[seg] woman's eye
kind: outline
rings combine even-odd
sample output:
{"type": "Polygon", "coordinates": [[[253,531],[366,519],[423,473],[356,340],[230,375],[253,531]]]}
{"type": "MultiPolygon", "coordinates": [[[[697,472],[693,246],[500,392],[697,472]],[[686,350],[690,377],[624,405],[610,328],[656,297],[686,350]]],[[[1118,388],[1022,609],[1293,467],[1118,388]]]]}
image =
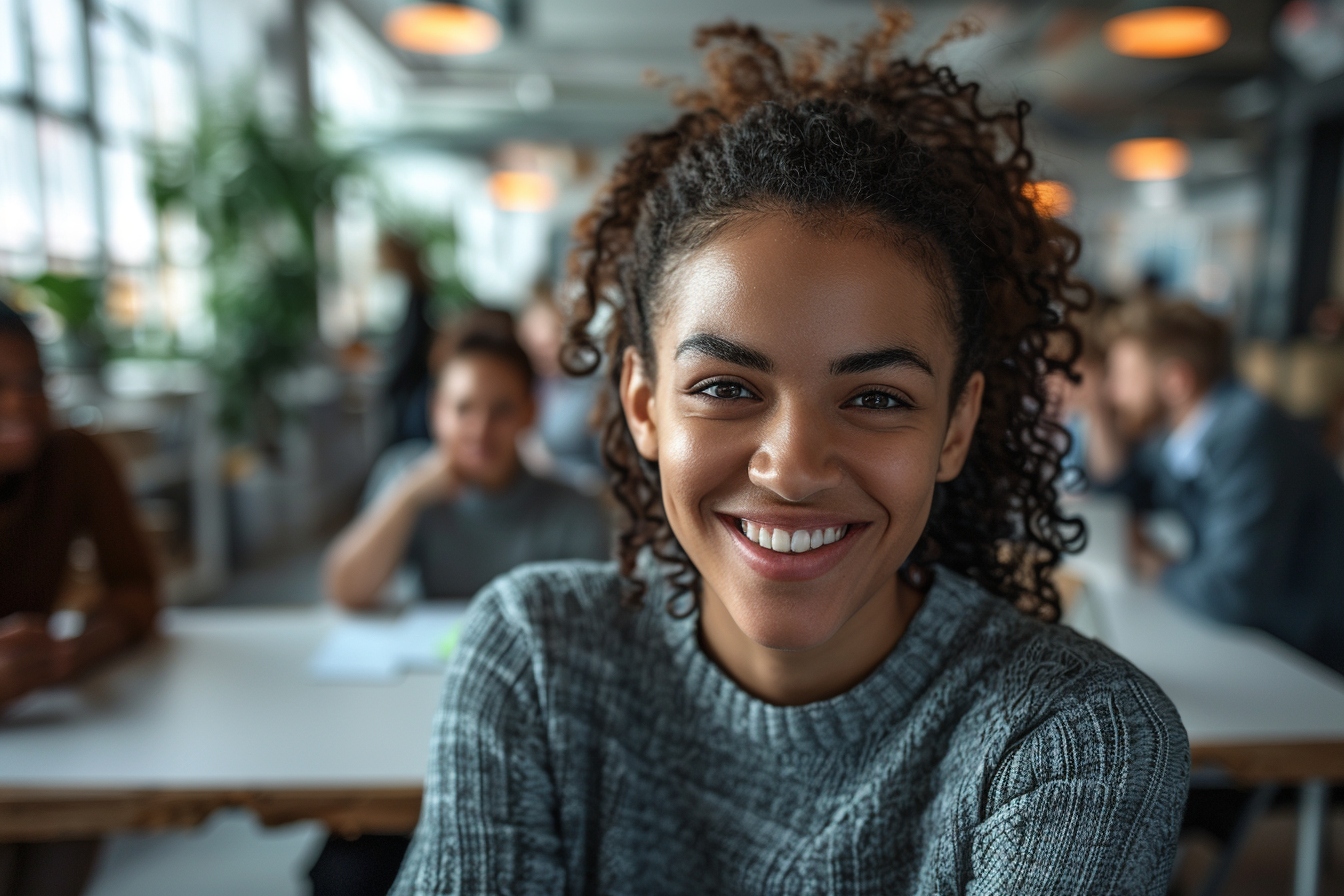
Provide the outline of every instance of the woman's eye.
{"type": "Polygon", "coordinates": [[[700,393],[712,398],[723,400],[734,400],[752,396],[751,393],[742,385],[730,382],[720,382],[710,384],[701,389],[700,393]]]}
{"type": "Polygon", "coordinates": [[[870,391],[857,396],[851,400],[850,405],[872,410],[883,410],[903,408],[908,406],[907,404],[895,396],[888,393],[876,391],[870,391]]]}

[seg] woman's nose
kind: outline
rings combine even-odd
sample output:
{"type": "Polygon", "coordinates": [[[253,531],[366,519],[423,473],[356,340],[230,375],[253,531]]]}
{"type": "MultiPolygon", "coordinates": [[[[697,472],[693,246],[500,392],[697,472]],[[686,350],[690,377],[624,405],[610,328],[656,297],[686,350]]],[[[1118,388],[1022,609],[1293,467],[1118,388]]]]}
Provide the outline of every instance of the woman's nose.
{"type": "Polygon", "coordinates": [[[459,416],[458,425],[460,433],[466,438],[477,440],[483,439],[489,428],[489,415],[479,411],[470,411],[459,416]]]}
{"type": "Polygon", "coordinates": [[[836,440],[832,437],[830,423],[823,415],[812,413],[801,407],[781,406],[771,417],[764,427],[760,444],[749,462],[749,476],[753,484],[773,492],[785,501],[801,502],[840,483],[843,472],[835,451],[836,440]]]}

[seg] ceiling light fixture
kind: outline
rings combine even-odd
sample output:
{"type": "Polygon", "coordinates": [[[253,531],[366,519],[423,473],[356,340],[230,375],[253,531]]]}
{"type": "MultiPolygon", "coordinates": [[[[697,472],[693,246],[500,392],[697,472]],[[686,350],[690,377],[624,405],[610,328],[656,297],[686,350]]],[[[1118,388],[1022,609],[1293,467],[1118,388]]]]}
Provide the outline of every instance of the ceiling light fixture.
{"type": "Polygon", "coordinates": [[[1154,137],[1125,140],[1114,145],[1109,152],[1109,162],[1112,172],[1121,179],[1133,181],[1148,181],[1173,180],[1185,174],[1189,166],[1189,151],[1185,143],[1179,139],[1154,137]]]}
{"type": "Polygon", "coordinates": [[[1073,194],[1069,187],[1063,182],[1052,180],[1024,183],[1021,194],[1031,202],[1038,215],[1049,218],[1062,217],[1070,213],[1073,207],[1073,194]]]}
{"type": "Polygon", "coordinates": [[[501,211],[538,213],[547,211],[554,205],[558,191],[555,179],[545,172],[504,170],[493,173],[489,180],[489,191],[493,202],[501,211]]]}
{"type": "Polygon", "coordinates": [[[1149,59],[1166,59],[1183,58],[1206,54],[1223,46],[1230,37],[1230,22],[1224,14],[1214,9],[1192,6],[1165,6],[1122,14],[1112,18],[1103,26],[1103,39],[1107,47],[1118,55],[1149,59]]]}
{"type": "Polygon", "coordinates": [[[417,53],[439,55],[475,55],[490,51],[499,45],[503,34],[501,22],[496,16],[478,7],[459,3],[427,2],[407,5],[393,10],[384,18],[383,31],[388,40],[397,47],[417,53]]]}

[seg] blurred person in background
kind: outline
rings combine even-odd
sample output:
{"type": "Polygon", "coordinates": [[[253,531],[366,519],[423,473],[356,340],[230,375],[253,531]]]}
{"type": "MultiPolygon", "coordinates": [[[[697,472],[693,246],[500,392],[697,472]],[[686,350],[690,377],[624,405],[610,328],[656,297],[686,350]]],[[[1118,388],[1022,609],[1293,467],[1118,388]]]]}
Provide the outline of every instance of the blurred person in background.
{"type": "MultiPolygon", "coordinates": [[[[1344,297],[1332,296],[1314,309],[1310,318],[1310,332],[1316,341],[1331,345],[1338,351],[1344,346],[1344,297]]],[[[1344,472],[1344,389],[1327,400],[1322,427],[1322,442],[1327,455],[1334,460],[1337,466],[1344,472]]]]}
{"type": "MultiPolygon", "coordinates": [[[[158,577],[129,496],[110,458],[89,435],[54,426],[44,390],[44,373],[36,341],[21,317],[0,301],[0,709],[33,690],[64,682],[142,638],[152,630],[158,606],[158,577]],[[81,625],[51,634],[48,621],[57,606],[76,544],[92,544],[100,586],[96,605],[87,609],[81,625]]],[[[98,841],[0,844],[0,896],[76,894],[83,889],[97,856],[98,841]]]]}
{"type": "MultiPolygon", "coordinates": [[[[325,563],[326,594],[337,604],[353,610],[377,607],[399,566],[407,562],[419,576],[421,593],[429,597],[467,596],[515,566],[527,562],[566,559],[607,559],[610,553],[607,521],[597,503],[567,486],[533,476],[523,468],[516,443],[535,418],[534,373],[527,355],[512,335],[512,320],[502,329],[497,314],[463,325],[439,374],[431,412],[434,442],[412,441],[391,448],[377,464],[368,484],[365,510],[336,540],[325,563]]],[[[314,896],[383,896],[393,883],[410,839],[392,835],[368,835],[352,840],[331,836],[310,872],[314,896]]]]}
{"type": "Polygon", "coordinates": [[[516,440],[535,421],[534,374],[529,358],[510,333],[471,328],[459,336],[440,372],[431,410],[434,441],[411,441],[388,450],[376,465],[367,487],[365,510],[338,538],[328,555],[325,572],[328,596],[337,604],[354,610],[376,606],[398,566],[407,562],[419,574],[422,593],[427,597],[469,596],[499,574],[520,563],[563,558],[606,558],[609,553],[606,521],[598,504],[563,485],[533,476],[522,466],[516,440]]]}
{"type": "Polygon", "coordinates": [[[407,238],[393,233],[385,233],[380,240],[378,249],[380,276],[389,279],[390,289],[406,293],[405,315],[393,338],[388,354],[388,377],[384,388],[391,415],[391,432],[388,444],[393,445],[410,440],[424,440],[430,437],[427,407],[430,388],[430,353],[436,334],[430,321],[432,288],[421,262],[421,247],[407,238]]]}
{"type": "Polygon", "coordinates": [[[1125,494],[1138,514],[1161,509],[1177,511],[1194,535],[1191,555],[1178,561],[1166,554],[1134,525],[1131,536],[1131,562],[1140,579],[1158,583],[1175,601],[1217,620],[1261,629],[1344,674],[1344,482],[1318,446],[1308,441],[1277,409],[1232,378],[1230,338],[1225,325],[1189,302],[1135,301],[1115,313],[1110,328],[1105,388],[1093,396],[1086,451],[1089,476],[1100,487],[1125,494]]]}
{"type": "Polygon", "coordinates": [[[601,465],[600,449],[592,426],[592,413],[601,388],[599,375],[580,378],[567,375],[560,366],[560,351],[564,336],[565,321],[549,284],[540,283],[534,291],[533,298],[518,321],[518,340],[527,352],[537,376],[535,392],[538,409],[534,437],[524,444],[525,457],[531,469],[550,475],[588,493],[600,492],[606,477],[601,465]]]}

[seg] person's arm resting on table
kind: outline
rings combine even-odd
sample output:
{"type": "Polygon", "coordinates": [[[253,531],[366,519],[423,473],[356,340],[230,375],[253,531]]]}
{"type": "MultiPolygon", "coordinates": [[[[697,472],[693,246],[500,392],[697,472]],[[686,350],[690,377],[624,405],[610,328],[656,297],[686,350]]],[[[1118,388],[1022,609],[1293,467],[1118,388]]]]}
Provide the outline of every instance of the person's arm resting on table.
{"type": "Polygon", "coordinates": [[[1087,437],[1084,447],[1084,462],[1089,478],[1094,484],[1104,485],[1120,482],[1130,467],[1135,448],[1120,432],[1115,411],[1107,401],[1101,389],[1095,386],[1084,393],[1085,399],[1084,415],[1087,421],[1087,437]]]}
{"type": "Polygon", "coordinates": [[[324,575],[326,591],[331,600],[348,609],[367,609],[378,605],[382,590],[403,560],[419,514],[428,505],[451,497],[457,489],[456,478],[447,459],[439,449],[428,452],[394,482],[337,539],[325,560],[324,575]]]}
{"type": "Polygon", "coordinates": [[[36,614],[15,614],[0,621],[0,708],[32,690],[52,684],[61,678],[61,666],[54,640],[48,635],[44,618],[36,614]]]}
{"type": "Polygon", "coordinates": [[[153,630],[159,603],[159,576],[137,520],[131,498],[111,460],[99,449],[92,459],[88,494],[90,534],[96,550],[103,591],[99,604],[87,616],[82,634],[60,643],[66,675],[76,675],[126,646],[143,638],[153,630]]]}
{"type": "Polygon", "coordinates": [[[968,896],[1015,893],[1049,896],[1056,894],[1115,894],[1161,896],[1167,892],[1188,781],[1189,749],[1180,720],[1169,716],[1132,680],[1078,699],[1025,736],[999,766],[985,794],[985,817],[972,833],[968,896]]]}
{"type": "Polygon", "coordinates": [[[50,635],[44,613],[17,613],[0,621],[0,706],[34,689],[56,684],[78,675],[152,632],[158,609],[159,578],[135,516],[132,502],[111,460],[90,442],[78,474],[83,480],[84,518],[96,552],[101,589],[98,603],[88,611],[81,633],[61,641],[50,635]]]}

